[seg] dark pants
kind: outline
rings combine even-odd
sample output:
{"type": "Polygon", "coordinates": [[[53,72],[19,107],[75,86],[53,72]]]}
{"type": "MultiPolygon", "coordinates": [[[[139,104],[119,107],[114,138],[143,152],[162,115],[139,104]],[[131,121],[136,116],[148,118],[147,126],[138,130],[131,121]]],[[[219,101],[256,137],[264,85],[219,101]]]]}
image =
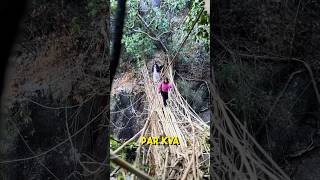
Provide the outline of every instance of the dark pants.
{"type": "Polygon", "coordinates": [[[163,100],[164,106],[167,106],[168,92],[165,92],[161,91],[162,98],[163,100]]]}

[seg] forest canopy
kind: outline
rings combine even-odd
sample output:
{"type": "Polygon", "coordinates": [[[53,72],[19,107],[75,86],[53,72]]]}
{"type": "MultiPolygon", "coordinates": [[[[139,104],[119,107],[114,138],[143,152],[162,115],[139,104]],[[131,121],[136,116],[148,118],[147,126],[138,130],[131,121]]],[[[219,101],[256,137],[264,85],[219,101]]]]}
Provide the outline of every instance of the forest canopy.
{"type": "MultiPolygon", "coordinates": [[[[164,0],[166,1],[152,0],[161,2],[159,7],[152,7],[151,1],[147,1],[143,0],[139,1],[133,0],[127,0],[127,15],[125,21],[124,35],[122,41],[126,53],[134,60],[138,61],[149,57],[153,54],[155,49],[159,46],[163,50],[172,53],[176,51],[177,45],[181,40],[180,38],[182,34],[191,30],[192,23],[195,19],[203,7],[204,2],[199,0],[185,1],[187,0],[164,0]],[[147,8],[147,10],[142,11],[142,1],[147,8]],[[184,13],[188,16],[181,17],[184,13]]],[[[209,43],[209,18],[207,12],[204,12],[192,33],[192,38],[198,42],[200,46],[204,46],[208,51],[209,43]]],[[[115,0],[111,0],[111,18],[113,19],[117,4],[115,0]]],[[[111,20],[111,26],[114,21],[111,20]]]]}

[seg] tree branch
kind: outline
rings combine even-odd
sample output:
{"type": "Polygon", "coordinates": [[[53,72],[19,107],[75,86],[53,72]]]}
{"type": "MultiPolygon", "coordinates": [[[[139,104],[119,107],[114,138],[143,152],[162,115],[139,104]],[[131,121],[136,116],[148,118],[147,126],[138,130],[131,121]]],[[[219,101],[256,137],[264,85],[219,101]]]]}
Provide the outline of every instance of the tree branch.
{"type": "Polygon", "coordinates": [[[171,64],[172,66],[172,64],[177,56],[178,56],[180,51],[185,44],[186,41],[194,28],[196,24],[200,18],[202,13],[203,13],[204,9],[203,7],[197,18],[194,22],[193,21],[192,27],[189,31],[187,35],[182,42],[179,47],[175,54],[168,64],[167,68],[162,71],[161,76],[163,76],[170,66],[171,64]]]}
{"type": "Polygon", "coordinates": [[[134,174],[138,177],[142,179],[151,180],[153,180],[153,178],[148,175],[144,172],[135,168],[130,164],[127,162],[123,160],[117,156],[111,151],[110,153],[111,157],[110,160],[122,168],[123,168],[129,171],[134,174]]]}
{"type": "MultiPolygon", "coordinates": [[[[155,33],[153,31],[143,19],[137,12],[137,15],[139,19],[142,23],[146,30],[148,30],[153,37],[156,37],[155,33]]],[[[160,39],[155,40],[158,41],[160,44],[165,53],[169,53],[168,50],[164,44],[160,39]]]]}
{"type": "Polygon", "coordinates": [[[157,38],[156,38],[145,32],[144,31],[138,30],[133,29],[134,33],[135,32],[141,33],[146,35],[153,40],[157,41],[161,41],[157,38]]]}

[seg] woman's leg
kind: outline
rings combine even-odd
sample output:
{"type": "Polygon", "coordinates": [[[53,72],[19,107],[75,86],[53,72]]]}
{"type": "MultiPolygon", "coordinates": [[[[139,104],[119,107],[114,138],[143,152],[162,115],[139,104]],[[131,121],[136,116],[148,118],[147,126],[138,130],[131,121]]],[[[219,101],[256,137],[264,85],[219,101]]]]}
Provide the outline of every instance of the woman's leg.
{"type": "Polygon", "coordinates": [[[164,92],[161,91],[162,101],[163,99],[163,103],[165,106],[165,97],[164,92]]]}
{"type": "Polygon", "coordinates": [[[163,92],[163,98],[164,106],[167,106],[168,92],[163,92]]]}

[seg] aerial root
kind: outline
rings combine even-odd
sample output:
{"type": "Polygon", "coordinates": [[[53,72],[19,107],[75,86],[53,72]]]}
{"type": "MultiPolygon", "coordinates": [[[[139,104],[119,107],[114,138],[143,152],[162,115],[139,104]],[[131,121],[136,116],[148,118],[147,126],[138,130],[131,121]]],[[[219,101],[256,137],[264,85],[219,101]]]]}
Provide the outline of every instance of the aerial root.
{"type": "Polygon", "coordinates": [[[225,104],[216,91],[212,84],[209,85],[213,92],[211,98],[214,109],[214,117],[211,116],[212,148],[210,152],[209,137],[209,125],[205,123],[180,94],[177,88],[174,84],[172,73],[172,68],[170,67],[167,76],[173,84],[173,88],[169,94],[169,102],[167,107],[163,107],[161,98],[156,91],[145,66],[142,73],[144,76],[146,96],[149,108],[148,117],[146,123],[141,131],[140,137],[145,136],[153,136],[157,137],[164,136],[177,136],[181,145],[139,145],[135,162],[135,167],[141,169],[147,165],[149,175],[158,179],[201,179],[205,176],[209,176],[209,168],[211,167],[210,176],[216,179],[248,179],[252,180],[261,179],[273,179],[275,180],[290,179],[255,140],[246,128],[225,104]],[[211,163],[210,167],[209,159],[212,159],[211,163]]]}

